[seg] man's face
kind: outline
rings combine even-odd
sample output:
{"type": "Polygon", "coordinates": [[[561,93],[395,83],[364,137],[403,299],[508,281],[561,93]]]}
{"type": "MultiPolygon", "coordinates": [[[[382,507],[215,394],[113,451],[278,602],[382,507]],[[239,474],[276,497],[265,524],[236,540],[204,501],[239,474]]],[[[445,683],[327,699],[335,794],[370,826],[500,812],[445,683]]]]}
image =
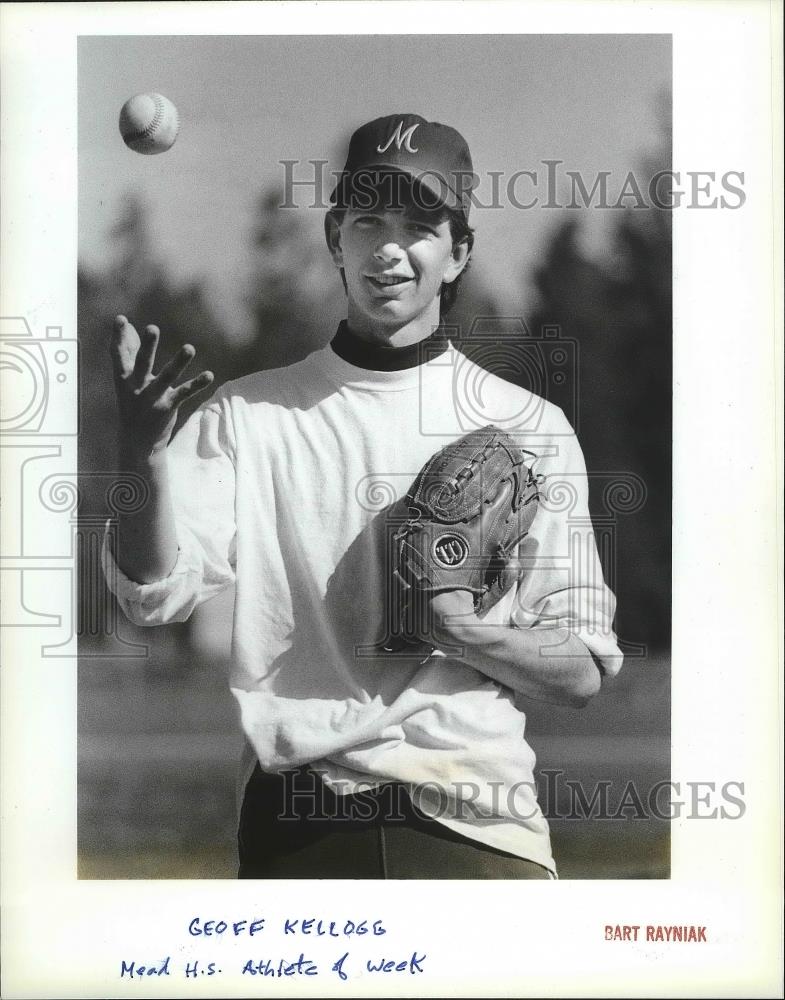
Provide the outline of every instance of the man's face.
{"type": "Polygon", "coordinates": [[[330,247],[335,263],[344,269],[348,296],[348,319],[350,327],[359,333],[392,333],[416,321],[421,321],[423,335],[429,334],[439,321],[439,299],[442,282],[453,282],[465,265],[469,250],[463,243],[454,248],[448,219],[445,213],[426,212],[413,205],[398,209],[376,208],[366,211],[347,209],[339,226],[333,224],[330,237],[330,247]]]}

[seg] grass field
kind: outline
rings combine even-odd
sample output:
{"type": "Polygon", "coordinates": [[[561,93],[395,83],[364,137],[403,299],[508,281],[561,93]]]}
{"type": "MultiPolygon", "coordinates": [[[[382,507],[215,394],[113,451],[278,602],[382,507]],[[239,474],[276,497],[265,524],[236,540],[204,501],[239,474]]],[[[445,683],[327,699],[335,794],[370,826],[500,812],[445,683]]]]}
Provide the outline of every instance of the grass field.
{"type": "MultiPolygon", "coordinates": [[[[125,879],[236,878],[235,831],[235,773],[242,741],[226,679],[226,663],[196,663],[166,641],[155,643],[147,660],[119,662],[83,658],[79,674],[79,878],[89,879],[125,879]]],[[[662,657],[630,661],[616,680],[587,709],[576,711],[541,705],[527,706],[529,734],[541,770],[557,769],[563,773],[554,803],[560,815],[570,812],[565,781],[577,781],[588,796],[599,781],[610,782],[609,800],[616,805],[630,780],[644,796],[657,781],[669,779],[670,765],[668,661],[662,657]]],[[[668,823],[651,819],[634,819],[626,813],[617,819],[550,819],[554,851],[562,878],[668,878],[670,853],[668,823]]]]}

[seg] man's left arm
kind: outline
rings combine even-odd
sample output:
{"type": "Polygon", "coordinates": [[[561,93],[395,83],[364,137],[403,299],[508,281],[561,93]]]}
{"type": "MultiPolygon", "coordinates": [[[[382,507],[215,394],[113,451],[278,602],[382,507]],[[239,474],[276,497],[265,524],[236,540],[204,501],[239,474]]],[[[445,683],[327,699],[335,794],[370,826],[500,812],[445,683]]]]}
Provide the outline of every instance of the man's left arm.
{"type": "Polygon", "coordinates": [[[588,506],[588,481],[582,449],[562,411],[555,411],[552,453],[538,463],[537,471],[541,490],[539,507],[529,531],[519,550],[520,567],[517,583],[489,612],[474,615],[472,593],[456,590],[439,594],[431,598],[431,637],[437,647],[462,660],[495,681],[529,698],[582,707],[599,691],[604,677],[617,674],[623,660],[613,629],[616,600],[604,581],[588,506]]]}
{"type": "Polygon", "coordinates": [[[473,614],[473,597],[468,591],[450,591],[435,595],[431,602],[433,638],[439,648],[444,652],[456,650],[457,658],[499,683],[529,698],[575,707],[583,707],[600,689],[603,674],[597,661],[581,639],[566,628],[521,628],[482,621],[473,614]]]}

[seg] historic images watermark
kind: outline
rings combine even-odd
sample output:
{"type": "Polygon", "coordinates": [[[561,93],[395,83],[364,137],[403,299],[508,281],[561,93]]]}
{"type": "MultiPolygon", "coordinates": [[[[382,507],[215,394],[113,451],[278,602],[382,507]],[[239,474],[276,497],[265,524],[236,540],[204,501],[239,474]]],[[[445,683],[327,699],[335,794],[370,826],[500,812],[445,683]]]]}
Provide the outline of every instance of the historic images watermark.
{"type": "Polygon", "coordinates": [[[631,780],[623,783],[606,778],[587,785],[579,780],[567,778],[564,769],[547,769],[540,772],[537,780],[516,782],[463,780],[449,782],[427,781],[407,784],[331,779],[317,768],[283,770],[280,820],[365,822],[404,822],[412,806],[430,818],[463,821],[492,820],[504,816],[522,824],[544,815],[547,820],[581,821],[593,820],[618,822],[687,819],[739,820],[746,812],[745,781],[659,780],[647,785],[631,780]]]}
{"type": "MultiPolygon", "coordinates": [[[[459,170],[443,176],[431,170],[422,172],[418,179],[430,182],[412,186],[404,174],[367,169],[354,174],[344,195],[346,206],[363,212],[383,208],[401,208],[413,197],[416,207],[426,211],[435,209],[441,202],[433,188],[448,188],[478,209],[548,209],[597,210],[656,209],[667,211],[679,209],[740,209],[746,202],[745,171],[734,169],[721,172],[715,169],[685,170],[660,169],[652,173],[630,170],[623,174],[604,169],[592,173],[570,168],[562,159],[540,160],[534,168],[510,171],[490,170],[480,173],[459,170]]],[[[329,159],[281,159],[283,196],[278,208],[328,210],[332,207],[331,194],[343,176],[341,172],[328,170],[329,159]]]]}

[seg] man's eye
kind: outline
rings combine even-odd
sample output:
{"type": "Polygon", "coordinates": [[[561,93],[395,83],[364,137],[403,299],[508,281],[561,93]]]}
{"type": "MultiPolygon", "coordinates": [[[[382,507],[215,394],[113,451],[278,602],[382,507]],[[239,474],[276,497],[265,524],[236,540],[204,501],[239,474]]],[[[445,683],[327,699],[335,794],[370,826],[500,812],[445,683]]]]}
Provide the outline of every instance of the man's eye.
{"type": "Polygon", "coordinates": [[[376,226],[380,224],[380,220],[375,216],[361,216],[356,219],[356,224],[363,226],[376,226]]]}
{"type": "Polygon", "coordinates": [[[412,222],[407,227],[410,232],[422,235],[433,235],[435,231],[433,228],[425,223],[417,222],[412,222]]]}

